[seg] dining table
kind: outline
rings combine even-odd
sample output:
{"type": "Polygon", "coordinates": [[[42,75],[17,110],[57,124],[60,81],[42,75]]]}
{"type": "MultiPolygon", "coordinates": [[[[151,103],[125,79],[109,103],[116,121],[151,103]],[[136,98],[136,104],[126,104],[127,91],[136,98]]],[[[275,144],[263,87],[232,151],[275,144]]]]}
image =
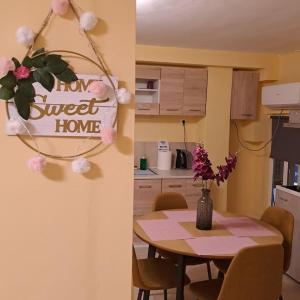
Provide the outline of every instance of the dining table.
{"type": "MultiPolygon", "coordinates": [[[[210,260],[217,259],[232,259],[242,248],[252,246],[259,245],[282,244],[283,240],[282,234],[275,228],[268,224],[256,219],[240,215],[227,212],[213,212],[213,217],[212,228],[209,230],[200,230],[196,228],[196,210],[171,210],[151,212],[135,218],[133,228],[135,235],[140,239],[149,245],[148,250],[148,258],[155,258],[156,250],[161,249],[178,255],[178,261],[176,295],[176,300],[184,300],[184,281],[186,270],[186,257],[202,257],[210,260]]],[[[150,290],[144,293],[144,300],[148,300],[150,296],[150,290]]]]}

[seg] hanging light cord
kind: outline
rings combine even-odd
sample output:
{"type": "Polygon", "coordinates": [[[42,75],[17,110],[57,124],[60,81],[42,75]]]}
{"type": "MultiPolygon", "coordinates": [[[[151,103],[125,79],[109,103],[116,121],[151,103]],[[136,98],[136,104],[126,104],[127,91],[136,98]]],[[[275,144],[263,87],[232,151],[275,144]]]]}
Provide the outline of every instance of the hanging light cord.
{"type": "Polygon", "coordinates": [[[233,123],[236,129],[236,134],[239,145],[244,149],[248,150],[249,151],[256,152],[260,151],[264,149],[272,142],[276,135],[278,131],[280,125],[280,121],[282,117],[283,111],[281,109],[279,117],[277,121],[276,127],[272,136],[268,141],[264,143],[264,145],[260,147],[255,149],[253,148],[251,148],[244,144],[244,140],[243,142],[240,136],[239,129],[239,128],[236,121],[233,121],[233,123]]]}

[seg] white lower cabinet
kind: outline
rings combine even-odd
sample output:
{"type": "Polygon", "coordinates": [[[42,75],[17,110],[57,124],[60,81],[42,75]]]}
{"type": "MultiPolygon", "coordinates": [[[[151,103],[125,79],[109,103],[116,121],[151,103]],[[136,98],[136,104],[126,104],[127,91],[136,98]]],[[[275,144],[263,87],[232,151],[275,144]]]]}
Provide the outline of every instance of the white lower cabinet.
{"type": "Polygon", "coordinates": [[[186,198],[188,205],[189,209],[196,209],[197,205],[197,202],[201,195],[201,188],[197,187],[194,183],[194,179],[149,179],[141,180],[139,179],[134,181],[134,216],[139,216],[151,212],[153,208],[155,198],[159,193],[164,192],[176,192],[182,194],[186,198]]]}
{"type": "MultiPolygon", "coordinates": [[[[201,188],[195,186],[193,179],[135,179],[134,182],[134,217],[140,216],[152,211],[155,199],[161,192],[176,192],[182,194],[185,198],[187,202],[189,209],[196,209],[197,205],[197,202],[201,195],[201,188]]],[[[134,245],[146,245],[139,240],[135,235],[134,238],[134,245]]]]}
{"type": "Polygon", "coordinates": [[[291,194],[288,189],[284,188],[276,188],[276,206],[282,207],[294,215],[294,225],[293,242],[292,249],[291,264],[289,269],[287,273],[293,278],[299,282],[300,282],[300,259],[299,255],[300,249],[300,238],[299,240],[300,232],[300,193],[292,192],[291,194]]]}

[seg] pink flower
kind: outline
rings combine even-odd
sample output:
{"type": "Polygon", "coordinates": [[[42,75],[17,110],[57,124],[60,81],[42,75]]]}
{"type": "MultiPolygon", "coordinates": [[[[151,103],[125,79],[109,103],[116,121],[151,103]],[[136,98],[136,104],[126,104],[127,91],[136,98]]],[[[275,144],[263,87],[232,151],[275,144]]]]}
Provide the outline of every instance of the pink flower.
{"type": "Polygon", "coordinates": [[[14,72],[15,77],[19,80],[20,79],[25,79],[29,77],[30,75],[30,69],[26,67],[21,65],[21,66],[17,68],[14,72]]]}
{"type": "Polygon", "coordinates": [[[89,84],[88,88],[88,92],[92,93],[98,98],[102,98],[106,97],[106,96],[108,92],[108,86],[101,81],[93,81],[93,82],[89,84]]]}
{"type": "Polygon", "coordinates": [[[68,11],[69,7],[69,0],[52,0],[52,4],[51,4],[53,12],[57,15],[61,16],[65,15],[68,11]]]}
{"type": "Polygon", "coordinates": [[[6,76],[9,71],[13,71],[15,70],[15,66],[12,60],[2,57],[0,59],[0,76],[2,77],[6,76]]]}
{"type": "Polygon", "coordinates": [[[106,145],[110,145],[111,144],[115,141],[116,137],[116,130],[114,128],[110,127],[106,127],[102,128],[100,135],[103,143],[106,145]]]}
{"type": "Polygon", "coordinates": [[[41,156],[42,155],[37,155],[35,156],[34,156],[28,160],[28,167],[31,171],[36,172],[42,172],[46,165],[46,161],[45,157],[41,156]]]}
{"type": "Polygon", "coordinates": [[[218,172],[214,174],[211,161],[209,160],[207,151],[201,146],[197,145],[193,152],[193,162],[192,166],[194,173],[194,181],[201,177],[203,181],[211,180],[215,180],[218,185],[228,179],[229,175],[234,169],[236,167],[237,159],[236,155],[231,155],[231,154],[227,157],[225,157],[226,164],[217,166],[218,172]]]}

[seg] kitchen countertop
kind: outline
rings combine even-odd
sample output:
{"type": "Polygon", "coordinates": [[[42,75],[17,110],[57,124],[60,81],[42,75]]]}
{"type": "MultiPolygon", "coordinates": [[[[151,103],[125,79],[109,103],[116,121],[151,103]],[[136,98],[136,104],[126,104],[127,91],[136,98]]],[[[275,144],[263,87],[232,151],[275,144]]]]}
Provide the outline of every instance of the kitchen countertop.
{"type": "Polygon", "coordinates": [[[134,175],[134,179],[142,180],[153,179],[189,179],[193,178],[194,174],[192,169],[173,169],[165,171],[161,170],[156,169],[158,168],[149,168],[156,174],[146,175],[134,175]]]}

